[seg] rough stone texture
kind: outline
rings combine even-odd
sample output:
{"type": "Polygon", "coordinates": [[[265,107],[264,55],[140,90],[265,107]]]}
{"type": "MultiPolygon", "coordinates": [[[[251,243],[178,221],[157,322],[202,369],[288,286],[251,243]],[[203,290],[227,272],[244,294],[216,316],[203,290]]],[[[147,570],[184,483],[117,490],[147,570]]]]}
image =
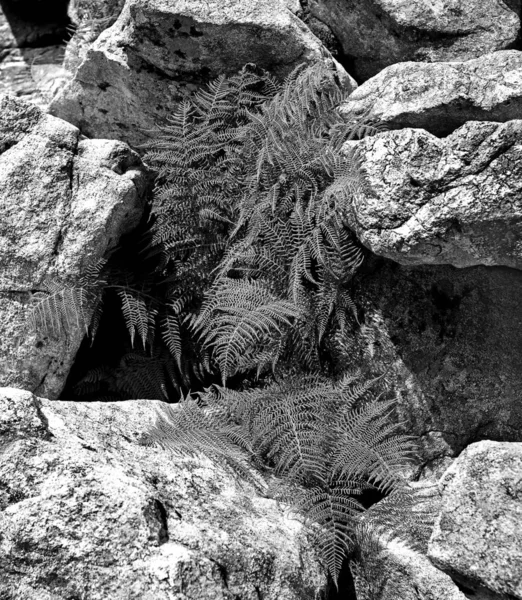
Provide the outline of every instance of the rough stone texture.
{"type": "Polygon", "coordinates": [[[436,135],[447,135],[468,121],[474,120],[503,122],[522,117],[522,51],[508,50],[490,54],[470,61],[445,63],[419,63],[411,62],[401,63],[388,67],[354,91],[347,102],[341,108],[341,112],[352,116],[363,114],[370,116],[388,128],[397,129],[408,127],[422,128],[436,135]]]}
{"type": "Polygon", "coordinates": [[[494,51],[512,48],[516,45],[520,27],[520,0],[469,0],[464,4],[459,0],[362,0],[309,0],[310,9],[315,16],[329,25],[342,44],[344,53],[352,60],[356,76],[364,81],[386,67],[399,62],[412,61],[434,62],[473,59],[494,51]]]}
{"type": "Polygon", "coordinates": [[[229,472],[204,458],[176,458],[165,451],[138,445],[137,440],[155,420],[157,401],[132,401],[117,403],[82,403],[41,400],[21,390],[3,389],[0,393],[0,597],[11,600],[63,600],[77,597],[86,600],[232,600],[239,597],[243,600],[315,600],[326,579],[315,558],[301,523],[291,518],[277,502],[258,495],[248,484],[242,484],[229,472]]]}
{"type": "Polygon", "coordinates": [[[444,139],[439,139],[423,130],[407,129],[382,133],[355,143],[361,152],[362,166],[368,177],[368,189],[354,200],[348,211],[348,220],[363,243],[375,253],[405,264],[449,264],[459,267],[478,265],[498,265],[522,268],[522,120],[515,120],[502,124],[483,122],[469,122],[444,139]]]}
{"type": "Polygon", "coordinates": [[[46,106],[58,87],[64,83],[65,75],[62,66],[64,55],[64,40],[66,36],[67,16],[67,2],[46,3],[36,0],[3,0],[0,6],[0,94],[10,92],[38,104],[42,107],[46,106]]]}
{"type": "MultiPolygon", "coordinates": [[[[88,50],[73,79],[51,105],[51,113],[77,125],[87,135],[120,139],[136,145],[148,139],[155,125],[165,119],[180,101],[210,79],[235,73],[247,63],[252,62],[280,76],[288,74],[299,63],[323,60],[333,61],[319,41],[286,6],[283,0],[129,0],[114,25],[103,32],[88,50]]],[[[348,91],[355,87],[355,82],[337,65],[348,91]]]]}
{"type": "Polygon", "coordinates": [[[445,474],[440,483],[442,495],[442,510],[429,543],[429,557],[441,568],[449,573],[467,588],[475,592],[473,599],[522,599],[522,444],[483,441],[467,447],[445,474]]]}
{"type": "Polygon", "coordinates": [[[32,293],[54,282],[67,287],[77,285],[80,277],[116,246],[121,235],[135,226],[141,217],[149,177],[138,156],[123,143],[104,140],[81,140],[77,127],[45,114],[38,107],[9,96],[1,96],[0,101],[0,381],[2,385],[19,386],[55,397],[59,394],[84,334],[82,326],[71,326],[66,338],[34,333],[28,329],[28,317],[32,293]]]}
{"type": "Polygon", "coordinates": [[[353,293],[362,307],[361,319],[364,323],[362,344],[377,376],[385,373],[391,389],[397,392],[399,420],[405,422],[407,430],[419,437],[422,463],[417,474],[432,479],[439,478],[452,461],[468,444],[484,439],[522,442],[522,404],[519,399],[522,386],[522,315],[520,304],[522,293],[522,272],[513,269],[490,267],[459,269],[447,266],[406,267],[381,259],[370,259],[355,280],[356,288],[353,293]]]}

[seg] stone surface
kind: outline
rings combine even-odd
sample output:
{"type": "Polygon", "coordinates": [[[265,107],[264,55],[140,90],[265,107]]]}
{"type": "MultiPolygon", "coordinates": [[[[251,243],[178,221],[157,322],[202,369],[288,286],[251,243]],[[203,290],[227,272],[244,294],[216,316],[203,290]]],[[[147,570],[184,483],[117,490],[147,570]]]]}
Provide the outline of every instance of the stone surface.
{"type": "Polygon", "coordinates": [[[443,140],[423,130],[407,129],[382,133],[355,143],[360,151],[362,168],[367,174],[368,187],[352,203],[347,212],[348,222],[363,243],[375,253],[405,264],[449,264],[459,267],[482,265],[522,268],[522,121],[514,120],[503,124],[470,121],[443,140]]]}
{"type": "Polygon", "coordinates": [[[45,114],[37,107],[10,96],[1,96],[0,101],[0,265],[0,380],[2,385],[19,386],[55,397],[59,395],[84,334],[82,324],[71,324],[65,336],[31,332],[27,326],[34,291],[45,291],[48,284],[70,288],[78,285],[80,277],[107,255],[117,244],[121,235],[133,228],[141,218],[149,177],[138,156],[123,143],[104,140],[81,140],[77,127],[45,114]]]}
{"type": "MultiPolygon", "coordinates": [[[[285,76],[300,63],[324,60],[333,61],[319,41],[286,6],[284,0],[179,0],[168,2],[164,0],[128,0],[117,21],[90,46],[73,79],[51,105],[51,113],[76,125],[87,135],[120,139],[137,146],[148,139],[154,126],[165,119],[179,102],[203,84],[220,75],[233,75],[247,63],[252,62],[278,76],[285,76]]],[[[348,90],[354,89],[356,83],[336,64],[348,90]]]]}
{"type": "Polygon", "coordinates": [[[439,136],[448,134],[468,121],[474,120],[503,122],[522,117],[522,52],[515,50],[507,50],[486,55],[477,59],[463,62],[435,63],[421,63],[409,62],[396,64],[388,67],[356,89],[345,104],[341,108],[341,112],[350,116],[366,114],[388,128],[397,129],[408,127],[421,128],[439,136]]]}
{"type": "Polygon", "coordinates": [[[485,439],[503,441],[522,442],[522,404],[519,399],[522,386],[522,273],[517,270],[494,267],[479,267],[459,269],[448,266],[402,266],[390,261],[370,258],[356,278],[353,296],[361,307],[361,319],[364,324],[361,345],[374,370],[373,377],[384,373],[391,390],[396,392],[399,420],[405,422],[406,429],[419,438],[421,462],[417,475],[436,480],[468,444],[485,439]]]}
{"type": "Polygon", "coordinates": [[[367,0],[309,0],[310,9],[315,16],[330,26],[342,45],[344,53],[351,60],[356,76],[364,81],[391,64],[408,61],[436,62],[473,59],[494,51],[512,48],[516,45],[520,27],[520,0],[500,0],[484,2],[484,0],[469,0],[464,4],[459,0],[375,0],[371,2],[367,0]]]}
{"type": "Polygon", "coordinates": [[[211,600],[259,600],[314,600],[325,583],[324,574],[312,551],[301,522],[291,518],[281,505],[256,493],[247,483],[241,484],[230,472],[204,458],[179,458],[157,448],[142,447],[136,442],[155,420],[157,401],[132,401],[117,403],[84,403],[41,400],[21,390],[2,389],[0,397],[0,597],[11,600],[57,600],[76,597],[86,600],[211,600]]]}
{"type": "Polygon", "coordinates": [[[5,0],[0,4],[0,94],[9,92],[45,107],[59,86],[65,82],[65,74],[62,65],[64,54],[64,41],[67,33],[66,28],[68,23],[66,2],[43,3],[36,0],[25,0],[21,1],[5,0]]]}
{"type": "Polygon", "coordinates": [[[473,599],[522,599],[522,444],[484,441],[471,445],[462,453],[445,474],[440,483],[442,498],[442,510],[429,543],[429,555],[432,561],[474,592],[473,599]]]}

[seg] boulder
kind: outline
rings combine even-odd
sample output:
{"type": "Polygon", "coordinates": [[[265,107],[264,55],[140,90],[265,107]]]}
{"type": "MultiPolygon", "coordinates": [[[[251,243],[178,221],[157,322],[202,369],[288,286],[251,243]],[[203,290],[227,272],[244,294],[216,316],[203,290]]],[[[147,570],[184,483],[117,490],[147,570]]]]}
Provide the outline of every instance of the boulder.
{"type": "Polygon", "coordinates": [[[446,136],[468,121],[490,121],[503,122],[519,118],[522,114],[522,51],[507,50],[486,55],[479,58],[463,62],[420,63],[410,62],[400,63],[388,67],[356,89],[341,108],[341,112],[351,118],[365,114],[387,128],[394,129],[409,127],[424,129],[438,136],[446,136]]]}
{"type": "Polygon", "coordinates": [[[429,543],[429,556],[434,563],[447,572],[478,600],[522,599],[522,443],[503,443],[488,441],[482,441],[471,445],[462,453],[445,474],[440,483],[442,498],[442,509],[429,543]]]}
{"type": "Polygon", "coordinates": [[[65,46],[66,28],[68,24],[66,1],[60,1],[49,4],[36,0],[4,0],[0,7],[0,94],[9,92],[45,107],[56,90],[65,80],[65,73],[62,67],[65,46]]]}
{"type": "MultiPolygon", "coordinates": [[[[84,327],[92,309],[82,305],[81,313],[73,309],[66,313],[68,323],[34,331],[28,325],[38,296],[52,297],[59,301],[70,297],[80,289],[82,278],[114,249],[122,235],[136,226],[143,212],[150,175],[137,155],[121,142],[81,139],[79,129],[55,117],[45,115],[37,106],[3,95],[0,99],[0,265],[0,382],[4,385],[24,387],[54,397],[59,395],[85,332],[84,327]],[[60,290],[70,290],[64,296],[60,290]]],[[[51,311],[48,322],[58,315],[60,323],[62,312],[51,311]]]]}
{"type": "MultiPolygon", "coordinates": [[[[413,476],[437,480],[451,463],[470,443],[485,439],[522,443],[522,404],[519,399],[522,386],[522,320],[520,312],[520,299],[522,295],[522,271],[496,267],[478,267],[459,269],[449,266],[403,266],[388,260],[369,258],[355,278],[353,295],[361,309],[362,332],[357,341],[362,357],[371,358],[372,376],[383,376],[397,399],[397,416],[407,430],[419,440],[420,462],[413,476]]],[[[352,346],[350,357],[355,361],[358,356],[352,346]]]]}
{"type": "Polygon", "coordinates": [[[515,47],[520,29],[520,0],[500,0],[496,2],[485,2],[481,0],[469,0],[464,4],[459,0],[447,0],[441,3],[430,0],[352,0],[309,0],[310,12],[330,27],[342,45],[344,53],[353,65],[355,76],[362,81],[370,78],[386,67],[399,62],[411,61],[420,62],[459,61],[473,59],[488,53],[515,47]]]}
{"type": "Polygon", "coordinates": [[[348,142],[350,148],[354,143],[358,148],[362,168],[366,175],[367,185],[347,209],[347,220],[364,245],[378,255],[392,259],[402,264],[448,264],[458,267],[481,265],[522,268],[522,120],[514,120],[503,124],[473,121],[467,123],[446,138],[440,139],[423,130],[407,129],[382,133],[358,142],[348,142]]]}
{"type": "Polygon", "coordinates": [[[285,76],[299,64],[327,60],[336,65],[349,92],[357,85],[328,54],[319,41],[287,6],[285,0],[232,0],[225,2],[218,0],[177,0],[169,2],[162,0],[128,0],[116,22],[101,34],[87,51],[72,80],[52,102],[51,113],[76,125],[87,135],[120,139],[136,146],[149,139],[155,126],[167,118],[176,105],[200,86],[221,75],[233,75],[247,63],[254,63],[278,76],[285,76]]]}
{"type": "Polygon", "coordinates": [[[85,403],[44,400],[22,390],[4,389],[0,391],[0,594],[2,598],[42,600],[80,597],[86,600],[167,600],[240,599],[245,600],[314,600],[327,581],[301,522],[291,518],[281,505],[259,494],[257,490],[221,465],[200,456],[181,457],[164,450],[140,445],[139,441],[155,422],[159,401],[133,401],[114,403],[85,403]]]}

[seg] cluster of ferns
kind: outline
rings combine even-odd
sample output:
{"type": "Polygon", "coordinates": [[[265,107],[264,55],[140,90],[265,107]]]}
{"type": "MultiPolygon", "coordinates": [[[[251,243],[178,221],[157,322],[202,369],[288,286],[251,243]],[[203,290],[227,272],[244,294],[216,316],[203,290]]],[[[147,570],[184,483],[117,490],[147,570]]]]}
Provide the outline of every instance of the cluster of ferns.
{"type": "Polygon", "coordinates": [[[280,83],[250,64],[234,77],[222,76],[181,104],[167,124],[160,126],[144,157],[157,173],[150,218],[150,239],[143,252],[154,259],[154,270],[145,276],[126,271],[124,281],[101,264],[72,289],[57,285],[38,293],[33,314],[34,326],[61,333],[72,319],[92,331],[98,323],[102,296],[110,291],[118,297],[129,335],[130,350],[116,368],[99,367],[86,374],[77,386],[90,394],[108,380],[113,398],[146,397],[179,403],[166,406],[145,442],[180,452],[203,453],[228,465],[257,487],[274,489],[284,499],[292,498],[297,510],[309,520],[332,578],[336,580],[347,556],[353,551],[365,492],[372,489],[387,498],[385,511],[376,511],[375,521],[401,523],[416,501],[402,474],[415,448],[393,419],[393,405],[379,379],[363,380],[350,358],[346,339],[359,328],[359,313],[350,288],[365,252],[347,226],[347,214],[358,195],[365,193],[365,179],[352,140],[374,133],[372,126],[363,119],[343,119],[337,109],[347,95],[336,73],[322,64],[299,68],[280,83]]]}

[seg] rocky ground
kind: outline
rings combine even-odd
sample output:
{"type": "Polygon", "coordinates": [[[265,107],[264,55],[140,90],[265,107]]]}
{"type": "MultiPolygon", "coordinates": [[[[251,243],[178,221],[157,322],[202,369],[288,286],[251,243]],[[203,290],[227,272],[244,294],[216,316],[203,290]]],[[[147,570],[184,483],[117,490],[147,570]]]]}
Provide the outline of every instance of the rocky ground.
{"type": "Polygon", "coordinates": [[[41,336],[27,324],[31,297],[59,285],[75,294],[85,273],[96,268],[141,219],[152,184],[150,169],[142,161],[142,145],[180,102],[216,75],[233,73],[250,61],[283,78],[298,64],[324,61],[336,70],[350,96],[340,110],[348,118],[367,114],[383,126],[382,133],[346,145],[358,148],[368,187],[346,208],[347,221],[369,253],[358,279],[367,345],[376,365],[392,365],[388,377],[398,397],[400,417],[421,441],[421,457],[412,478],[437,485],[440,505],[435,526],[420,549],[386,538],[365,561],[370,600],[522,600],[522,313],[519,305],[522,289],[522,62],[519,1],[353,0],[76,0],[50,5],[42,0],[0,0],[0,387],[0,599],[5,600],[119,599],[234,600],[335,598],[302,523],[250,485],[238,483],[226,468],[198,458],[180,460],[139,443],[156,413],[156,402],[90,403],[59,401],[94,309],[87,302],[85,315],[72,317],[67,328],[48,322],[52,335],[41,336]]]}

